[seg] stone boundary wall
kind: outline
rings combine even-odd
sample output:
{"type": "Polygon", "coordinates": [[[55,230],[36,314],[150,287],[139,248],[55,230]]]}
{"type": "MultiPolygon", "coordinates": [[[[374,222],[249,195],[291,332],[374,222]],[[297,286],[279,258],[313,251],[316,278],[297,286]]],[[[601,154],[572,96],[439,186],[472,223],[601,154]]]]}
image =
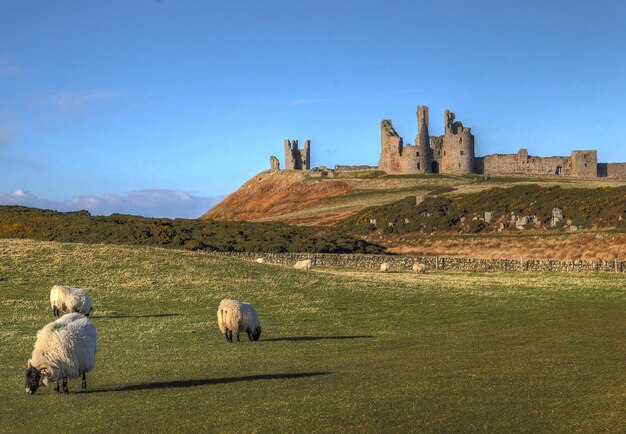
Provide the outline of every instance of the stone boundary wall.
{"type": "Polygon", "coordinates": [[[412,265],[417,262],[427,265],[430,270],[480,271],[519,271],[542,272],[617,272],[622,273],[626,272],[626,261],[590,261],[574,260],[570,261],[552,260],[523,260],[495,259],[478,259],[434,257],[358,254],[334,254],[322,253],[318,254],[296,253],[258,253],[224,252],[215,251],[207,253],[215,255],[233,257],[252,261],[258,258],[264,258],[266,263],[291,266],[297,261],[305,259],[313,259],[318,266],[339,267],[353,268],[378,271],[382,262],[390,263],[391,271],[412,271],[412,265]]]}
{"type": "Polygon", "coordinates": [[[335,165],[334,167],[334,171],[339,172],[353,172],[370,171],[379,170],[379,166],[361,165],[335,165]]]}

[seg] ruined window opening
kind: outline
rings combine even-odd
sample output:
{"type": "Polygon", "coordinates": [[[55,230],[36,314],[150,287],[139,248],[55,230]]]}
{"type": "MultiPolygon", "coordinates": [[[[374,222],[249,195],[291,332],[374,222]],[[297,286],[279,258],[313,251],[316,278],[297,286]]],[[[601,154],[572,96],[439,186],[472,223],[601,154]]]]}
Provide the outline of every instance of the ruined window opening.
{"type": "Polygon", "coordinates": [[[421,170],[420,164],[418,161],[417,165],[417,169],[420,170],[421,170]]]}
{"type": "Polygon", "coordinates": [[[562,170],[561,166],[557,166],[556,169],[555,174],[557,175],[561,175],[561,168],[562,170]]]}
{"type": "Polygon", "coordinates": [[[463,156],[464,155],[464,151],[462,150],[460,150],[460,155],[463,156]]]}
{"type": "Polygon", "coordinates": [[[439,163],[435,161],[434,161],[431,166],[431,173],[439,173],[439,163]]]}
{"type": "Polygon", "coordinates": [[[445,150],[443,153],[444,157],[446,154],[445,150]]]}
{"type": "Polygon", "coordinates": [[[417,157],[419,157],[419,151],[417,151],[416,154],[417,157]]]}

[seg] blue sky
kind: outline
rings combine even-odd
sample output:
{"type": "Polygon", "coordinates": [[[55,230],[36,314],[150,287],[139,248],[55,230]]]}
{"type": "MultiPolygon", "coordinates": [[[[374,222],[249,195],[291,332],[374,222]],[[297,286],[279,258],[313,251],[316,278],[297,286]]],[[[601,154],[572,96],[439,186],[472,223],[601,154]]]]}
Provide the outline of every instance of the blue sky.
{"type": "Polygon", "coordinates": [[[283,138],[312,139],[312,165],[377,164],[380,144],[379,120],[389,117],[406,142],[413,143],[416,132],[416,105],[430,105],[430,134],[442,134],[444,109],[449,108],[475,133],[476,154],[514,153],[523,146],[533,155],[568,155],[572,149],[598,149],[600,161],[626,161],[626,103],[626,3],[619,1],[471,1],[424,2],[412,1],[171,1],[65,1],[45,2],[0,0],[0,203],[18,203],[62,209],[89,208],[93,213],[128,212],[154,216],[197,217],[220,197],[235,190],[252,175],[268,168],[270,154],[283,161],[283,138]]]}

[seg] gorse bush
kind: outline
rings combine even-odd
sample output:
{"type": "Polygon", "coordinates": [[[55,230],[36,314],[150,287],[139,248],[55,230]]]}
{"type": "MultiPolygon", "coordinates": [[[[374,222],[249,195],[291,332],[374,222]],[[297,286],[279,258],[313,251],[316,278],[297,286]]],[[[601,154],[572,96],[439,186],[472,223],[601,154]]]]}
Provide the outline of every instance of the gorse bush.
{"type": "Polygon", "coordinates": [[[294,226],[281,223],[261,223],[203,220],[150,218],[128,215],[114,214],[110,216],[91,216],[87,211],[69,212],[61,212],[14,206],[0,206],[0,238],[23,238],[47,241],[117,244],[146,245],[180,248],[191,250],[206,250],[256,252],[361,253],[381,253],[382,249],[374,245],[332,228],[294,226]]]}
{"type": "MultiPolygon", "coordinates": [[[[581,188],[541,187],[537,185],[520,185],[508,188],[496,188],[481,192],[455,197],[428,197],[421,203],[417,205],[414,195],[387,205],[368,208],[339,223],[339,228],[355,233],[365,233],[369,231],[377,231],[393,233],[446,231],[462,231],[474,233],[515,228],[515,220],[510,217],[533,216],[539,228],[549,228],[554,208],[560,208],[567,223],[581,228],[602,227],[626,228],[626,187],[589,189],[581,188]],[[490,222],[484,221],[486,211],[493,214],[490,222]]],[[[555,228],[560,228],[564,224],[558,224],[555,228]]]]}

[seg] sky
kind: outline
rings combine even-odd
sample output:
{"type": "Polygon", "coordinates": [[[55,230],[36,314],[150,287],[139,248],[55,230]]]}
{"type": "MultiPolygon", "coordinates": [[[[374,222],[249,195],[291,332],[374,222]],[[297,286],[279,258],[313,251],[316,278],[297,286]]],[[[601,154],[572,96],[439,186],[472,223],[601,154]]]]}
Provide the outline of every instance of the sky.
{"type": "Polygon", "coordinates": [[[196,218],[257,173],[269,168],[269,155],[276,155],[284,163],[283,139],[311,140],[311,166],[343,164],[377,164],[380,152],[380,120],[389,118],[406,143],[413,143],[417,130],[415,114],[417,105],[430,106],[430,135],[443,134],[443,111],[448,107],[475,134],[476,155],[517,152],[521,147],[538,156],[569,155],[572,149],[597,149],[600,162],[626,161],[626,2],[620,1],[408,1],[388,0],[247,1],[231,2],[207,0],[60,1],[0,0],[0,204],[17,204],[62,210],[87,209],[94,214],[129,213],[148,216],[196,218]]]}

